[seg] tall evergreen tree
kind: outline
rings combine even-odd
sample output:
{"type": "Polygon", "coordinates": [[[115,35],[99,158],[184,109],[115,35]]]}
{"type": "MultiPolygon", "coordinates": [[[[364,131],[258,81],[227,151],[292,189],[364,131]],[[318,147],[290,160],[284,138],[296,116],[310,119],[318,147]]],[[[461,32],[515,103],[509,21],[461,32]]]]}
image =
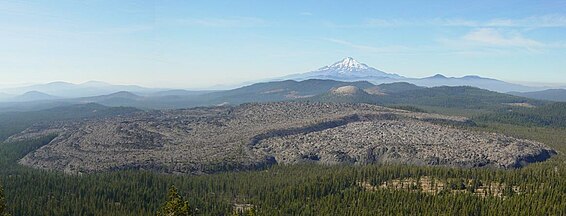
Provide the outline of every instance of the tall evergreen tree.
{"type": "Polygon", "coordinates": [[[171,186],[168,191],[167,200],[158,213],[159,216],[184,216],[191,215],[191,211],[190,210],[188,201],[184,201],[182,196],[178,194],[177,188],[175,186],[171,186]]]}
{"type": "Polygon", "coordinates": [[[6,204],[3,190],[2,186],[0,186],[0,216],[8,216],[6,204]]]}

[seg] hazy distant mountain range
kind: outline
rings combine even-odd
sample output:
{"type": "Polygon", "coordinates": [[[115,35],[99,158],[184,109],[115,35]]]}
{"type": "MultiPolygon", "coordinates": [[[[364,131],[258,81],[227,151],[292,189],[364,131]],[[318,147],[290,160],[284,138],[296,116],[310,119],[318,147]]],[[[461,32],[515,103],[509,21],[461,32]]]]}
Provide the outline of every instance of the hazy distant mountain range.
{"type": "Polygon", "coordinates": [[[525,97],[543,100],[549,100],[553,101],[566,102],[566,89],[549,89],[545,90],[532,92],[509,92],[509,94],[525,97]]]}
{"type": "MultiPolygon", "coordinates": [[[[359,62],[349,57],[331,65],[323,67],[315,71],[287,76],[266,82],[257,83],[229,90],[215,91],[191,91],[179,89],[149,88],[133,85],[114,85],[102,82],[94,81],[78,84],[58,82],[14,88],[0,89],[0,111],[17,111],[34,110],[71,104],[97,103],[109,106],[128,106],[149,109],[161,109],[178,108],[224,104],[237,104],[249,102],[261,102],[325,98],[342,101],[328,92],[346,86],[353,86],[364,91],[355,91],[358,97],[353,100],[377,102],[376,95],[382,96],[379,100],[391,100],[383,95],[390,95],[395,88],[401,91],[414,90],[410,93],[417,96],[423,92],[431,92],[431,94],[449,95],[456,91],[472,92],[477,93],[476,88],[489,90],[480,93],[486,95],[490,95],[496,92],[511,94],[517,96],[543,100],[566,101],[566,89],[556,89],[546,90],[542,88],[526,86],[478,76],[466,76],[458,78],[444,76],[439,74],[424,78],[409,78],[396,74],[384,72],[359,62]],[[442,86],[455,88],[429,88],[442,86]],[[475,87],[471,88],[461,88],[462,86],[475,87]]],[[[349,97],[344,101],[350,101],[353,97],[349,97]]],[[[408,98],[413,96],[403,95],[408,98]]]]}
{"type": "Polygon", "coordinates": [[[442,86],[471,86],[499,92],[525,92],[542,90],[543,88],[537,87],[533,87],[505,82],[499,80],[470,75],[458,78],[454,77],[449,77],[439,74],[430,77],[422,78],[409,78],[396,74],[384,72],[361,63],[350,57],[348,57],[329,66],[326,66],[314,71],[305,73],[290,75],[275,80],[283,80],[290,79],[295,80],[318,79],[327,79],[343,81],[359,81],[364,80],[377,84],[399,82],[406,82],[421,86],[429,87],[442,86]]]}
{"type": "Polygon", "coordinates": [[[20,95],[32,92],[39,92],[44,94],[62,98],[66,98],[87,97],[115,93],[115,92],[124,91],[134,92],[138,94],[144,94],[166,90],[164,89],[159,89],[147,88],[134,85],[115,85],[98,81],[90,81],[85,83],[77,84],[62,82],[53,82],[45,84],[40,84],[22,87],[2,89],[0,91],[1,92],[7,95],[20,95]]]}
{"type": "Polygon", "coordinates": [[[401,105],[410,104],[426,106],[438,106],[450,108],[472,108],[477,106],[486,107],[504,107],[508,104],[525,103],[536,105],[542,104],[541,102],[517,96],[471,87],[451,87],[447,86],[441,87],[422,87],[403,82],[375,85],[367,81],[358,81],[350,82],[330,80],[309,79],[301,81],[287,80],[255,84],[231,90],[211,92],[195,92],[191,94],[179,95],[165,95],[158,93],[147,95],[140,95],[125,91],[117,92],[112,94],[89,97],[71,98],[18,102],[10,102],[0,103],[0,111],[23,111],[36,110],[72,104],[96,103],[107,106],[121,106],[134,107],[142,109],[173,109],[199,106],[232,105],[251,102],[263,102],[286,101],[292,100],[305,101],[360,103],[367,103],[385,105],[401,105]]]}
{"type": "Polygon", "coordinates": [[[29,91],[25,93],[11,98],[12,101],[24,102],[29,101],[50,100],[60,99],[59,98],[59,97],[47,94],[42,92],[36,91],[29,91]]]}

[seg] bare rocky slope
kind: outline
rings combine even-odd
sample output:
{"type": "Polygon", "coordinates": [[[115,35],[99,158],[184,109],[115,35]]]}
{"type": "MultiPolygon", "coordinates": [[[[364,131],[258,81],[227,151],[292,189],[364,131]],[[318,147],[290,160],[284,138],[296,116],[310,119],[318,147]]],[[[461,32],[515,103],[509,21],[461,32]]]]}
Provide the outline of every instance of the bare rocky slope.
{"type": "Polygon", "coordinates": [[[423,113],[416,113],[365,104],[349,104],[302,102],[278,102],[263,104],[246,104],[235,107],[211,107],[164,111],[140,112],[119,116],[70,122],[60,122],[34,125],[21,133],[10,137],[9,141],[28,139],[54,133],[59,135],[48,144],[22,158],[19,163],[35,168],[64,171],[68,173],[82,173],[129,169],[142,169],[170,173],[207,173],[222,170],[236,170],[258,168],[278,163],[285,164],[303,163],[346,164],[394,163],[424,165],[442,165],[464,167],[475,167],[488,166],[504,168],[521,167],[528,163],[545,160],[556,153],[541,143],[509,137],[503,135],[465,130],[463,125],[474,124],[465,118],[423,113]]]}

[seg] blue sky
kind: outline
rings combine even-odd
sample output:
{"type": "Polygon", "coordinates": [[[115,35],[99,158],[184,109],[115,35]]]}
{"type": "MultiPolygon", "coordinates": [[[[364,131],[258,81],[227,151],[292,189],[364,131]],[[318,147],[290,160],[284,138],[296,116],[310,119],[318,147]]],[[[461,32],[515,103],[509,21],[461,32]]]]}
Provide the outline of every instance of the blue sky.
{"type": "Polygon", "coordinates": [[[545,83],[566,83],[566,1],[313,1],[233,1],[196,0],[182,1],[22,1],[6,0],[0,2],[0,85],[57,81],[81,82],[97,80],[120,84],[136,84],[159,87],[204,88],[210,86],[231,84],[310,71],[349,56],[383,71],[414,77],[424,77],[439,73],[451,76],[477,75],[516,82],[545,83]]]}

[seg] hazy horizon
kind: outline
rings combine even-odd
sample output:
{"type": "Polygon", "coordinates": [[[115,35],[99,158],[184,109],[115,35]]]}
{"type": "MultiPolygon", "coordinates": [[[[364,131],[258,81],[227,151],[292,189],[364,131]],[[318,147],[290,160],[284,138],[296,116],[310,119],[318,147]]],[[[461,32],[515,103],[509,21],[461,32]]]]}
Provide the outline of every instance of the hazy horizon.
{"type": "Polygon", "coordinates": [[[315,70],[349,56],[382,71],[418,78],[441,74],[450,77],[477,75],[515,83],[537,83],[541,85],[558,86],[566,84],[566,17],[566,3],[562,1],[485,1],[465,2],[443,1],[433,2],[411,1],[398,2],[302,1],[298,2],[228,1],[155,1],[68,1],[52,2],[30,1],[5,1],[0,4],[0,19],[6,20],[0,24],[6,33],[0,36],[2,75],[0,87],[61,81],[79,83],[96,80],[116,84],[138,85],[152,87],[195,89],[234,85],[315,70]]]}
{"type": "MultiPolygon", "coordinates": [[[[101,82],[113,85],[133,85],[143,87],[153,88],[174,89],[197,90],[223,90],[230,89],[259,82],[268,82],[272,79],[279,78],[281,77],[269,77],[261,80],[257,79],[238,82],[213,84],[208,86],[192,86],[182,85],[175,86],[161,85],[157,82],[156,85],[148,85],[132,82],[114,82],[102,80],[89,80],[79,81],[57,80],[42,82],[36,82],[18,83],[6,84],[0,83],[0,94],[2,89],[18,88],[23,87],[46,84],[61,82],[76,84],[82,84],[90,82],[101,82]]],[[[523,85],[535,87],[558,88],[566,88],[566,82],[546,82],[505,80],[501,80],[501,81],[523,85]]],[[[301,72],[291,73],[282,75],[282,76],[308,72],[319,68],[311,69],[301,72]]],[[[437,74],[432,74],[422,77],[410,77],[413,78],[424,78],[433,76],[437,74]]],[[[473,76],[478,74],[467,74],[454,78],[459,78],[465,76],[473,76]]],[[[454,77],[441,73],[436,73],[450,77],[454,77]]],[[[483,77],[486,78],[493,78],[491,77],[483,77]]],[[[390,73],[396,73],[395,71],[390,73]]]]}

